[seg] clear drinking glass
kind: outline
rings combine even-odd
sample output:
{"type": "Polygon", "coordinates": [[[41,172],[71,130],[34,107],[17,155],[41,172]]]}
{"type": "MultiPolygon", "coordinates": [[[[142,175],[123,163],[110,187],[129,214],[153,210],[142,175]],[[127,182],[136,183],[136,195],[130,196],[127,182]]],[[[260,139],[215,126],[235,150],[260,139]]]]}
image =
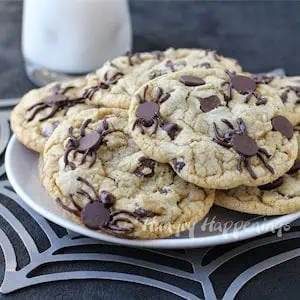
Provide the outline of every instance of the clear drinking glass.
{"type": "Polygon", "coordinates": [[[24,58],[26,71],[30,79],[35,83],[40,86],[44,85],[52,81],[64,79],[68,76],[75,76],[93,71],[99,67],[106,61],[131,50],[132,40],[131,24],[127,0],[24,0],[23,15],[22,42],[22,50],[24,58]]]}

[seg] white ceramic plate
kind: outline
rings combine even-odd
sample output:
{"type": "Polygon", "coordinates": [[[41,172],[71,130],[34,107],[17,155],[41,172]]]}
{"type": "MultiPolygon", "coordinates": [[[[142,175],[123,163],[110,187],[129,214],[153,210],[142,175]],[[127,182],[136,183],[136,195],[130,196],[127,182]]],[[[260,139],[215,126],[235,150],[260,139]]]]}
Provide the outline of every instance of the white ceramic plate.
{"type": "Polygon", "coordinates": [[[192,230],[180,234],[180,235],[165,239],[142,241],[117,238],[106,234],[90,230],[75,223],[63,216],[55,204],[49,197],[41,185],[38,176],[38,154],[31,151],[26,148],[13,136],[7,148],[5,160],[7,175],[14,189],[25,202],[33,209],[47,219],[65,228],[83,235],[105,241],[129,246],[159,248],[191,248],[211,246],[228,243],[253,237],[276,229],[295,220],[300,217],[300,212],[288,215],[276,217],[262,217],[234,212],[217,207],[213,207],[208,216],[192,230]]]}

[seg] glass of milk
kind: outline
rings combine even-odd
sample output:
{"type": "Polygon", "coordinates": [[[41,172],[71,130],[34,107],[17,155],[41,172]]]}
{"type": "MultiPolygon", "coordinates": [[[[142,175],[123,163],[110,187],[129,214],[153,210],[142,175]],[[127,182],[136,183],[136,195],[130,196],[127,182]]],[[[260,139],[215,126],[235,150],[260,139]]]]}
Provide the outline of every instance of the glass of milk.
{"type": "Polygon", "coordinates": [[[23,15],[22,42],[22,50],[24,58],[26,71],[30,79],[40,86],[48,83],[52,81],[63,79],[70,75],[79,76],[77,75],[90,72],[100,67],[104,62],[131,50],[132,40],[131,24],[127,0],[24,0],[23,15]]]}

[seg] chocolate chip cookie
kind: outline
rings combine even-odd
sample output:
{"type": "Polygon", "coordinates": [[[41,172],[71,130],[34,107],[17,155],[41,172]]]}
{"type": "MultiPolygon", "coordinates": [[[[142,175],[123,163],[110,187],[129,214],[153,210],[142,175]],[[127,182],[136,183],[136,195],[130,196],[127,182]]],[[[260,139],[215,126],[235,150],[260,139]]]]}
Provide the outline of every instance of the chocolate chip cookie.
{"type": "Polygon", "coordinates": [[[83,112],[77,116],[72,117],[60,124],[46,144],[44,153],[43,182],[49,194],[57,203],[64,213],[77,223],[82,224],[92,229],[127,238],[149,239],[166,237],[189,228],[202,219],[208,212],[214,201],[214,190],[206,190],[184,181],[176,174],[168,164],[161,164],[151,159],[141,152],[129,134],[127,111],[111,109],[92,109],[83,112]]]}
{"type": "Polygon", "coordinates": [[[279,215],[292,213],[300,210],[300,162],[296,162],[294,165],[286,174],[272,182],[258,187],[252,187],[242,186],[232,189],[224,191],[216,191],[216,197],[215,204],[233,210],[252,214],[265,215],[279,215]]]}
{"type": "Polygon", "coordinates": [[[96,72],[97,77],[91,75],[88,86],[85,90],[86,94],[93,103],[100,106],[128,109],[130,105],[131,97],[138,88],[148,81],[165,74],[174,72],[189,66],[198,69],[204,68],[221,67],[233,71],[241,72],[241,68],[237,61],[233,59],[224,57],[219,55],[214,51],[199,49],[175,49],[171,48],[164,51],[157,51],[141,53],[129,53],[125,56],[120,57],[108,62],[96,72]]]}
{"type": "Polygon", "coordinates": [[[163,163],[169,163],[177,173],[185,180],[202,187],[209,188],[229,189],[240,185],[255,186],[265,184],[274,180],[281,176],[291,168],[297,156],[297,139],[293,132],[293,127],[287,119],[280,115],[283,105],[275,90],[264,84],[259,84],[253,79],[245,74],[232,72],[220,69],[187,69],[154,79],[139,89],[133,98],[129,112],[129,124],[134,140],[144,153],[150,158],[163,163]]]}
{"type": "Polygon", "coordinates": [[[293,77],[289,77],[285,76],[281,77],[273,76],[268,76],[266,75],[261,78],[263,82],[265,82],[275,89],[280,97],[282,102],[284,105],[284,109],[282,113],[285,117],[289,119],[293,126],[300,124],[300,76],[293,77]]]}
{"type": "Polygon", "coordinates": [[[42,152],[46,142],[55,129],[66,117],[80,112],[86,109],[95,107],[87,102],[88,99],[82,96],[82,87],[86,85],[87,81],[83,78],[70,81],[63,83],[57,83],[51,84],[43,88],[33,90],[29,92],[24,96],[19,104],[13,109],[11,116],[11,126],[19,141],[29,148],[37,152],[42,152]]]}

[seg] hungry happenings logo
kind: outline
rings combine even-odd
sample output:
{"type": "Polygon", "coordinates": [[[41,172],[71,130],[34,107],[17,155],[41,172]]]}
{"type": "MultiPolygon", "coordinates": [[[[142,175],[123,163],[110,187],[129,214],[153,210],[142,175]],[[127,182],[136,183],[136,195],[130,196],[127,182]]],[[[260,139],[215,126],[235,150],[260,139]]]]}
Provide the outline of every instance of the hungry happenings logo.
{"type": "MultiPolygon", "coordinates": [[[[211,217],[207,217],[203,219],[201,223],[194,225],[190,222],[185,222],[178,224],[156,224],[146,221],[143,225],[143,231],[158,232],[175,233],[176,238],[182,236],[184,231],[189,228],[188,233],[188,238],[196,238],[202,236],[202,233],[210,233],[216,235],[221,234],[221,238],[227,239],[232,238],[239,239],[241,231],[242,232],[248,231],[251,236],[259,235],[264,233],[271,232],[277,235],[278,238],[282,237],[284,232],[288,232],[291,228],[290,224],[285,224],[281,222],[270,222],[270,219],[267,217],[257,217],[252,219],[235,221],[231,220],[223,221],[218,220],[216,216],[211,217]],[[256,234],[251,234],[254,232],[256,234]]],[[[186,233],[183,234],[186,236],[186,233]]]]}

